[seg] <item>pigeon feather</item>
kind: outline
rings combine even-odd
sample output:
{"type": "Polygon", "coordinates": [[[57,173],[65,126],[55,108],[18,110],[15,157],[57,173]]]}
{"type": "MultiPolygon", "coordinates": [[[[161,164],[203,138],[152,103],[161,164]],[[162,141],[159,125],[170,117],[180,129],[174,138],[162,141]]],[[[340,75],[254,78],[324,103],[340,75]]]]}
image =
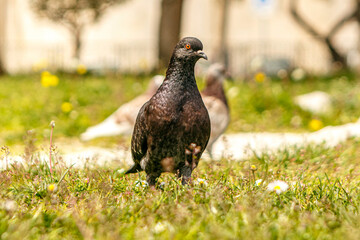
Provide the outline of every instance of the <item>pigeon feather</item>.
{"type": "Polygon", "coordinates": [[[208,111],[211,122],[211,135],[207,146],[207,150],[212,158],[212,149],[213,145],[218,138],[224,133],[228,126],[230,121],[230,113],[228,104],[223,85],[225,78],[230,77],[224,65],[217,63],[213,63],[207,71],[207,74],[205,78],[206,86],[201,92],[202,98],[206,107],[208,111]]]}
{"type": "Polygon", "coordinates": [[[195,63],[201,58],[208,59],[203,50],[203,45],[199,39],[191,37],[187,37],[179,41],[174,50],[167,70],[165,80],[151,99],[143,105],[138,114],[134,128],[131,144],[131,150],[133,159],[135,164],[127,173],[131,173],[141,170],[145,170],[147,177],[147,181],[150,186],[154,186],[158,178],[162,172],[171,172],[176,173],[178,177],[182,179],[182,183],[185,184],[190,180],[192,172],[197,165],[210,137],[210,121],[208,113],[197,87],[194,72],[195,63]]]}

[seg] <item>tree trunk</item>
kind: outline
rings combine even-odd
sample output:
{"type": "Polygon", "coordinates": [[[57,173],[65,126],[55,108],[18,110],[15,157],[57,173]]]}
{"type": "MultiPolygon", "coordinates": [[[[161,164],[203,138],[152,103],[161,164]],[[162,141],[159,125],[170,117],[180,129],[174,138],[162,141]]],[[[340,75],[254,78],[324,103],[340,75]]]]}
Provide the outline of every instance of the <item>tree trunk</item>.
{"type": "MultiPolygon", "coordinates": [[[[0,58],[0,76],[6,74],[6,72],[2,61],[0,58]]],[[[0,54],[1,56],[1,52],[0,54]]]]}
{"type": "Polygon", "coordinates": [[[219,34],[219,39],[216,48],[215,57],[215,61],[218,62],[223,63],[227,68],[228,66],[228,56],[227,35],[227,26],[229,14],[228,13],[229,0],[220,0],[219,13],[219,30],[218,28],[219,34]]]}
{"type": "Polygon", "coordinates": [[[4,75],[6,73],[4,60],[5,56],[5,49],[6,33],[7,11],[7,0],[0,0],[0,43],[0,75],[4,75]]]}
{"type": "Polygon", "coordinates": [[[73,30],[73,41],[74,39],[73,46],[73,57],[78,60],[80,60],[81,54],[82,41],[81,40],[82,33],[82,29],[83,28],[79,27],[73,30]]]}
{"type": "Polygon", "coordinates": [[[166,67],[171,57],[173,50],[175,46],[179,40],[180,36],[181,24],[181,19],[183,0],[162,0],[161,7],[161,14],[159,34],[158,48],[159,50],[158,54],[159,62],[159,68],[166,67]]]}

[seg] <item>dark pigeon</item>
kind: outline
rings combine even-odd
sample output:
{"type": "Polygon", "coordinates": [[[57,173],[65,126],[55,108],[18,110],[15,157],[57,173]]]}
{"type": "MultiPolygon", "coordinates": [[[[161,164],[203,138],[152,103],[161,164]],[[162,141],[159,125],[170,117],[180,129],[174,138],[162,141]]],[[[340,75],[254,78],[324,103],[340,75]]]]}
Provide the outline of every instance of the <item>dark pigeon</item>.
{"type": "Polygon", "coordinates": [[[213,63],[209,68],[206,75],[205,79],[206,87],[202,90],[201,95],[205,105],[208,111],[211,122],[211,135],[207,147],[207,151],[212,159],[212,147],[214,143],[225,131],[230,121],[230,113],[228,104],[227,100],[223,86],[223,83],[226,78],[230,78],[230,74],[226,70],[225,66],[219,63],[213,63]]]}
{"type": "Polygon", "coordinates": [[[150,186],[154,186],[158,178],[162,172],[171,172],[176,173],[179,178],[182,178],[182,184],[187,184],[191,177],[191,173],[198,164],[201,156],[207,145],[210,135],[210,119],[206,108],[203,102],[195,81],[194,70],[195,63],[201,58],[208,59],[203,50],[203,45],[199,39],[191,37],[186,37],[179,41],[174,50],[167,70],[165,80],[151,99],[143,105],[138,114],[134,128],[131,143],[131,151],[135,165],[125,173],[135,173],[139,171],[145,170],[146,174],[146,180],[150,186]]]}

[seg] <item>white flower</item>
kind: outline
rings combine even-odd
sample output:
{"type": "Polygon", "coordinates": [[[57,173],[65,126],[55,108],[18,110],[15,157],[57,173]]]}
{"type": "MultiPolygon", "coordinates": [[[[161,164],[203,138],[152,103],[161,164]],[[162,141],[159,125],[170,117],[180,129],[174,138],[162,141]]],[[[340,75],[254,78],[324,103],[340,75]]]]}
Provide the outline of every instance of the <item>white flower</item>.
{"type": "Polygon", "coordinates": [[[17,204],[15,201],[11,200],[6,200],[4,204],[3,205],[5,206],[3,206],[5,210],[11,212],[11,211],[15,211],[16,210],[18,205],[17,204]]]}
{"type": "Polygon", "coordinates": [[[261,179],[259,179],[255,181],[255,185],[258,186],[260,186],[262,184],[263,180],[261,179]]]}
{"type": "Polygon", "coordinates": [[[272,182],[267,186],[267,190],[270,191],[274,191],[278,194],[279,194],[283,192],[288,191],[286,190],[290,187],[289,186],[286,182],[278,180],[273,182],[272,182]]]}
{"type": "Polygon", "coordinates": [[[143,181],[138,180],[138,181],[135,182],[135,186],[138,187],[143,187],[144,188],[148,186],[148,183],[147,182],[143,180],[143,181]]]}
{"type": "Polygon", "coordinates": [[[207,183],[205,179],[197,178],[196,182],[198,182],[196,183],[203,186],[207,186],[207,183]]]}
{"type": "Polygon", "coordinates": [[[117,170],[117,173],[121,175],[125,173],[125,169],[123,168],[121,168],[117,170]]]}
{"type": "Polygon", "coordinates": [[[160,190],[161,189],[165,189],[164,188],[166,184],[165,182],[161,182],[159,185],[160,190]]]}
{"type": "Polygon", "coordinates": [[[210,209],[213,214],[217,214],[218,213],[217,209],[213,206],[211,206],[210,209]]]}
{"type": "Polygon", "coordinates": [[[155,234],[158,234],[162,232],[166,229],[166,225],[160,222],[159,222],[154,226],[153,231],[155,234]]]}

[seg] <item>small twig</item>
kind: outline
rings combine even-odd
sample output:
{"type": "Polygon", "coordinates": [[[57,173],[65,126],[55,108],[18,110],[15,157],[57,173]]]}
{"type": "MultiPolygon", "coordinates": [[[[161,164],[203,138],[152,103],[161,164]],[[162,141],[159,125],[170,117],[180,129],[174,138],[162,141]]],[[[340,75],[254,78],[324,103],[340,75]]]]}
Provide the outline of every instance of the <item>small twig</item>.
{"type": "Polygon", "coordinates": [[[50,141],[50,147],[49,156],[50,172],[51,178],[53,173],[52,168],[52,161],[51,157],[52,151],[52,142],[53,130],[55,126],[55,121],[51,121],[50,126],[51,126],[50,141]]]}

